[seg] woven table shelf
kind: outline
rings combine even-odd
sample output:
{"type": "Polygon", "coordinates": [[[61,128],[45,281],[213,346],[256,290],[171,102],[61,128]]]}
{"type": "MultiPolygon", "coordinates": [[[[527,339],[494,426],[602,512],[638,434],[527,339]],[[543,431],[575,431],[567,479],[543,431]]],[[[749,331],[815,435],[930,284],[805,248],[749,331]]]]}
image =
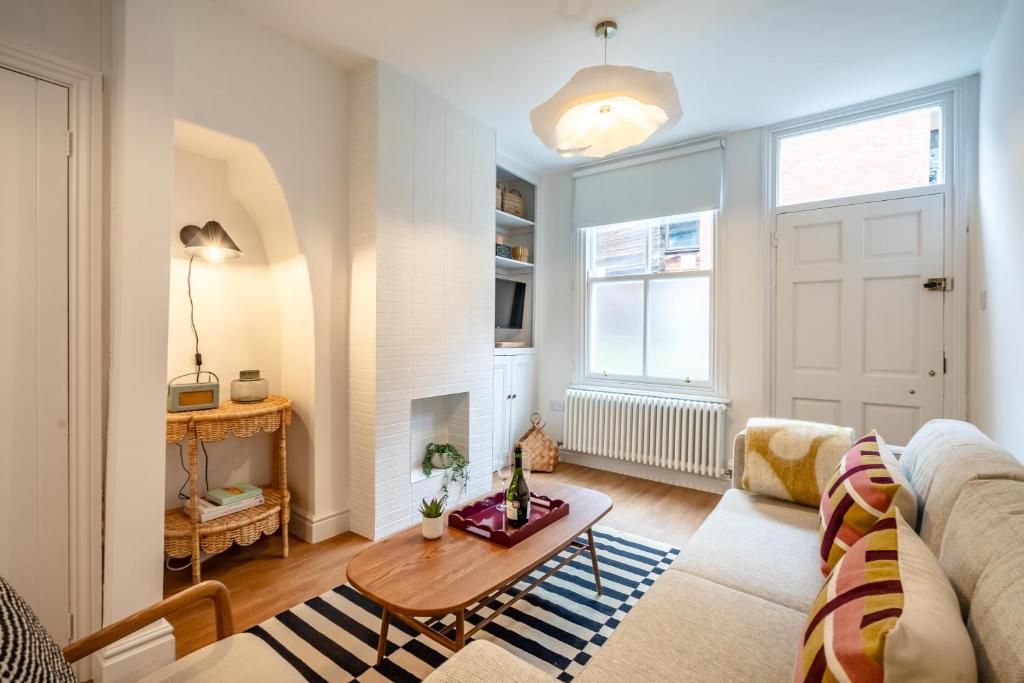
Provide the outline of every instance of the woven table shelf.
{"type": "MultiPolygon", "coordinates": [[[[282,497],[279,491],[268,487],[263,489],[264,504],[213,520],[199,523],[200,549],[208,553],[220,553],[235,544],[244,546],[252,544],[264,535],[271,535],[279,529],[282,497]]],[[[190,556],[192,552],[192,523],[190,518],[182,512],[182,508],[177,507],[166,511],[164,531],[165,551],[168,555],[177,558],[190,556]]]]}
{"type": "Polygon", "coordinates": [[[291,421],[292,413],[290,400],[280,396],[270,396],[265,400],[253,403],[239,403],[232,401],[226,401],[216,408],[205,410],[176,413],[168,413],[165,442],[169,444],[181,442],[186,436],[190,425],[195,425],[198,438],[203,441],[210,442],[220,441],[230,435],[239,438],[245,438],[261,432],[275,432],[280,428],[282,419],[287,426],[291,421]]]}
{"type": "Polygon", "coordinates": [[[189,501],[192,510],[197,510],[199,495],[198,446],[199,442],[219,442],[230,436],[245,438],[260,433],[273,433],[274,481],[263,487],[264,504],[205,522],[182,512],[182,508],[174,508],[165,512],[164,536],[165,552],[172,557],[192,557],[192,583],[200,582],[200,552],[220,553],[234,544],[247,545],[280,530],[283,557],[288,557],[288,524],[290,517],[290,494],[287,488],[286,433],[292,417],[291,400],[280,396],[270,396],[264,400],[252,403],[225,402],[213,409],[167,414],[165,440],[168,445],[188,441],[189,501]]]}

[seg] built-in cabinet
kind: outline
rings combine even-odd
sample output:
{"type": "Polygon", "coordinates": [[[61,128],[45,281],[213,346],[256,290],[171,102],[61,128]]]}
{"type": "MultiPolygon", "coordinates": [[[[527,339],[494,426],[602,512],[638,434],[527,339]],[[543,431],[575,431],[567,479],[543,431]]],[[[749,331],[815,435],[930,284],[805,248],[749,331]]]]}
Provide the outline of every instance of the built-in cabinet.
{"type": "Polygon", "coordinates": [[[496,457],[510,452],[514,444],[529,428],[531,415],[536,409],[536,384],[535,380],[536,358],[535,349],[505,349],[496,351],[494,362],[494,419],[493,452],[496,457]]]}
{"type": "Polygon", "coordinates": [[[537,410],[536,349],[534,342],[533,313],[536,291],[534,270],[537,256],[535,249],[537,194],[537,183],[526,174],[499,159],[496,174],[498,203],[495,209],[495,278],[525,283],[525,295],[521,328],[500,327],[496,315],[493,399],[493,454],[497,457],[511,452],[514,444],[529,428],[531,415],[537,410]],[[503,206],[502,201],[503,192],[515,192],[522,200],[522,208],[503,206]],[[518,258],[508,258],[510,249],[518,258]],[[505,208],[514,209],[515,215],[505,208]]]}
{"type": "Polygon", "coordinates": [[[534,347],[533,313],[536,290],[535,286],[536,242],[536,203],[537,189],[535,183],[499,164],[496,169],[499,197],[514,193],[522,200],[521,215],[514,215],[497,206],[495,210],[495,274],[497,278],[525,284],[525,297],[522,327],[517,329],[498,328],[496,320],[495,335],[496,344],[512,344],[524,347],[534,347]],[[499,250],[520,256],[516,258],[500,255],[499,250]]]}

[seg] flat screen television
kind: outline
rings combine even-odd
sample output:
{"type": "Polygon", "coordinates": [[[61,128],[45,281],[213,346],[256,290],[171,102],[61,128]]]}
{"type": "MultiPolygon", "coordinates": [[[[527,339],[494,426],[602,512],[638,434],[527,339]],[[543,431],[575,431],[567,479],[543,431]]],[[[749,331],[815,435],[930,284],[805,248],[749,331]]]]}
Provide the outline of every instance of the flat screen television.
{"type": "Polygon", "coordinates": [[[522,329],[524,310],[526,285],[522,282],[513,281],[500,278],[495,279],[495,327],[503,329],[522,329]]]}

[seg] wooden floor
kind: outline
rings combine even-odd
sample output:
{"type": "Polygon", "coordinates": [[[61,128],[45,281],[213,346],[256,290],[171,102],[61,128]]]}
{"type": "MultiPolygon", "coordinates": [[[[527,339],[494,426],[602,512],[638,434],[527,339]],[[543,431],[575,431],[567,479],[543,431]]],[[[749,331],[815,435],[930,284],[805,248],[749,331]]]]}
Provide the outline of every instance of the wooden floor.
{"type": "MultiPolygon", "coordinates": [[[[249,547],[235,547],[204,562],[202,577],[224,582],[231,591],[236,627],[242,631],[280,612],[345,582],[345,568],[352,557],[371,542],[350,532],[313,545],[291,536],[289,558],[279,557],[280,543],[277,537],[266,538],[249,547]]],[[[550,479],[600,490],[612,497],[615,506],[600,524],[678,546],[684,543],[717,503],[717,495],[564,463],[552,474],[532,473],[529,480],[532,489],[542,493],[544,481],[550,479]]],[[[169,619],[175,630],[178,657],[182,656],[214,640],[212,608],[201,606],[176,614],[169,619]]],[[[190,585],[190,571],[165,571],[164,595],[171,595],[190,585]]]]}

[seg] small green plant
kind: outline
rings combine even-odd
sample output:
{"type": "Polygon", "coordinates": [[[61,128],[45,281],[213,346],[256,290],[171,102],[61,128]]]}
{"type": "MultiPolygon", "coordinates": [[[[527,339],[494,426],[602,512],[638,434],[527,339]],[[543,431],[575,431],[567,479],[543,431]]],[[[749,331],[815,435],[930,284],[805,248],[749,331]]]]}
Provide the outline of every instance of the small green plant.
{"type": "Polygon", "coordinates": [[[435,456],[443,465],[437,467],[443,470],[441,485],[441,502],[446,504],[449,497],[449,488],[452,483],[457,483],[460,488],[460,496],[469,478],[469,465],[468,461],[455,446],[449,443],[438,444],[430,443],[427,447],[421,463],[423,475],[429,478],[435,468],[434,462],[435,456]]]}
{"type": "Polygon", "coordinates": [[[428,518],[436,518],[441,517],[444,511],[445,505],[444,499],[432,499],[428,500],[424,498],[421,500],[420,511],[423,517],[428,518]]]}

